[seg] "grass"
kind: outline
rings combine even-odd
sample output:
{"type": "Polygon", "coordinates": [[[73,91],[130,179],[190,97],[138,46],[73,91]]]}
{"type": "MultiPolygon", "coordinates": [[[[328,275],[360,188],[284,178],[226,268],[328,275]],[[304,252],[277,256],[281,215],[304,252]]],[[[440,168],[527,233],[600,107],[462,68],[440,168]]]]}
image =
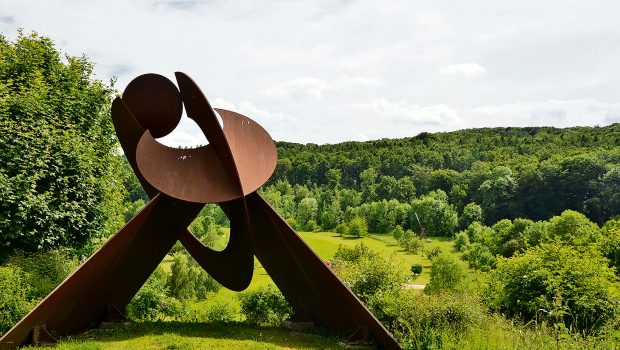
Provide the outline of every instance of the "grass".
{"type": "Polygon", "coordinates": [[[252,328],[238,323],[218,324],[185,323],[171,322],[159,322],[157,323],[139,323],[126,328],[120,327],[113,329],[103,330],[99,329],[88,332],[77,337],[64,339],[54,347],[59,350],[91,350],[168,349],[188,350],[195,349],[233,349],[237,350],[266,349],[344,349],[339,344],[340,339],[321,334],[301,333],[280,329],[274,329],[252,328]]]}

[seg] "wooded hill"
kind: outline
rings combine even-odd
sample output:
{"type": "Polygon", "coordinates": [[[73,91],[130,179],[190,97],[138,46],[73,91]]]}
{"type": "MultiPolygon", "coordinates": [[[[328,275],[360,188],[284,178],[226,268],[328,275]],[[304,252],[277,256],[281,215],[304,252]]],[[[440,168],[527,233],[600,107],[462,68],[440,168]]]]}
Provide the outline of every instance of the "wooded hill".
{"type": "Polygon", "coordinates": [[[482,206],[486,223],[493,223],[503,218],[525,217],[535,220],[547,219],[567,209],[583,212],[594,221],[601,223],[620,213],[620,123],[603,127],[583,127],[561,128],[546,127],[469,129],[445,133],[423,133],[411,138],[319,145],[277,142],[278,166],[268,185],[284,179],[292,185],[302,185],[313,188],[328,186],[331,176],[340,176],[339,186],[358,191],[362,194],[361,202],[366,203],[386,199],[397,199],[402,203],[410,202],[413,198],[439,188],[447,193],[450,201],[460,212],[466,203],[475,202],[482,206]]]}

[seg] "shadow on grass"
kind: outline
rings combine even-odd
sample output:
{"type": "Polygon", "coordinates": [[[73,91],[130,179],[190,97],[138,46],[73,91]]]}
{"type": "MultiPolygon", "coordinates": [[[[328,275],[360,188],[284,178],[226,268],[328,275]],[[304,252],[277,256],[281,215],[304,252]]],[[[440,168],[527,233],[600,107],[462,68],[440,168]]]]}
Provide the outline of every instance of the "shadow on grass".
{"type": "MultiPolygon", "coordinates": [[[[317,346],[321,348],[341,348],[338,344],[342,339],[336,337],[321,329],[305,332],[297,332],[282,328],[254,327],[240,322],[216,323],[172,322],[139,322],[127,327],[119,326],[112,329],[95,329],[74,337],[61,340],[66,341],[102,341],[106,342],[113,341],[129,341],[143,337],[152,336],[166,336],[171,335],[190,338],[220,339],[263,342],[286,348],[293,346],[317,346]]],[[[161,342],[166,342],[164,337],[161,342]]]]}

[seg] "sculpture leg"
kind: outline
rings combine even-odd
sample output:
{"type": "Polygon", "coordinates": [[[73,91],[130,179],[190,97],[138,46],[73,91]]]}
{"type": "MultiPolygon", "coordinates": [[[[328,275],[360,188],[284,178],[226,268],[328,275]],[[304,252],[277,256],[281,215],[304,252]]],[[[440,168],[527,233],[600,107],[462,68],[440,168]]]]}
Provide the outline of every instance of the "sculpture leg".
{"type": "Polygon", "coordinates": [[[246,197],[248,211],[251,225],[252,241],[256,256],[272,279],[292,306],[295,312],[301,312],[308,315],[317,324],[347,334],[351,334],[365,327],[375,338],[379,344],[388,349],[401,349],[398,343],[392,336],[352,292],[349,288],[345,286],[299,236],[259,194],[255,192],[246,197]]]}
{"type": "Polygon", "coordinates": [[[250,239],[248,221],[245,217],[246,213],[243,203],[243,198],[219,204],[230,219],[230,236],[229,241],[225,249],[221,251],[215,251],[203,245],[202,242],[187,230],[181,235],[180,240],[183,245],[190,254],[205,271],[218,282],[227,288],[236,291],[241,291],[247,288],[251,281],[253,275],[254,263],[254,256],[250,239]]]}
{"type": "Polygon", "coordinates": [[[60,335],[74,334],[96,326],[101,320],[106,309],[110,306],[123,309],[163,259],[183,231],[200,211],[202,205],[182,203],[159,193],[136,216],[52,292],[37,306],[3,336],[0,340],[0,349],[13,349],[28,342],[33,328],[44,324],[50,332],[60,335]]]}

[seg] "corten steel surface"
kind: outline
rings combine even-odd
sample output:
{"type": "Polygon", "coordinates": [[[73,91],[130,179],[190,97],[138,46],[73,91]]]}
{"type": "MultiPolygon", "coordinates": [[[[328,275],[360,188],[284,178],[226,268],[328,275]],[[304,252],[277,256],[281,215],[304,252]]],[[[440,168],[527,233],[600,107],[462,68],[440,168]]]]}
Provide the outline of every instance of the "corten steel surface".
{"type": "Polygon", "coordinates": [[[256,191],[274,172],[277,157],[274,142],[266,131],[253,120],[232,111],[216,110],[222,120],[222,128],[208,101],[193,80],[183,73],[175,73],[179,89],[168,79],[155,73],[138,76],[127,87],[122,96],[115,99],[112,106],[112,117],[118,137],[129,163],[151,200],[139,213],[26,316],[0,339],[0,349],[12,349],[29,342],[34,327],[44,325],[54,335],[68,335],[78,333],[98,325],[111,306],[121,310],[125,307],[178,239],[200,266],[225,287],[238,291],[245,289],[251,281],[255,255],[294,309],[294,319],[313,322],[344,335],[369,332],[382,348],[401,349],[394,338],[295,232],[256,191]],[[227,247],[221,251],[215,251],[205,246],[186,229],[206,203],[218,203],[231,221],[231,232],[227,247]],[[155,139],[169,134],[178,124],[184,106],[188,116],[196,122],[209,141],[209,145],[193,149],[178,149],[162,145],[155,139]]]}

